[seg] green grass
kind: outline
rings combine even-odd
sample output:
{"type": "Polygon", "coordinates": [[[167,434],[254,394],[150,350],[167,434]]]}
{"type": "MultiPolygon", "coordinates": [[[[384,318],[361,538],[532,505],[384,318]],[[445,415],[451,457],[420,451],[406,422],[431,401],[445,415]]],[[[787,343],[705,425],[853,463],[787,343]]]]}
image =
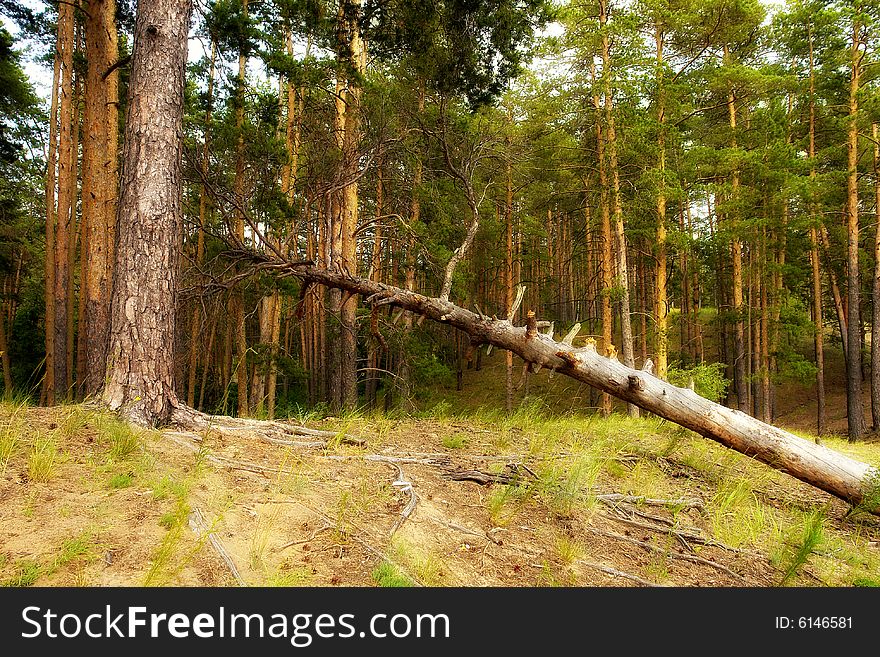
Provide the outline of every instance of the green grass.
{"type": "Polygon", "coordinates": [[[533,496],[533,489],[524,483],[494,486],[491,493],[488,497],[486,503],[491,522],[494,526],[503,527],[510,523],[517,513],[533,496]]]}
{"type": "Polygon", "coordinates": [[[109,482],[109,487],[112,489],[123,489],[131,486],[133,481],[133,473],[129,472],[124,473],[120,473],[112,477],[109,482]]]}
{"type": "Polygon", "coordinates": [[[823,512],[814,510],[803,514],[801,522],[796,525],[785,542],[781,553],[775,560],[784,571],[779,583],[780,586],[784,586],[793,579],[807,562],[816,549],[823,543],[825,532],[824,526],[825,517],[823,512]]]}
{"type": "Polygon", "coordinates": [[[152,498],[157,501],[168,499],[170,497],[176,498],[185,497],[188,492],[188,488],[186,484],[181,482],[175,481],[170,475],[163,475],[152,487],[152,498]]]}
{"type": "Polygon", "coordinates": [[[400,572],[398,568],[387,561],[382,561],[371,573],[371,577],[376,584],[381,587],[391,588],[402,587],[410,587],[414,585],[407,576],[400,572]]]}
{"type": "Polygon", "coordinates": [[[6,422],[0,434],[0,476],[5,474],[9,461],[15,453],[22,440],[22,436],[25,430],[25,423],[24,418],[17,414],[13,414],[6,422]]]}
{"type": "Polygon", "coordinates": [[[441,444],[448,449],[460,449],[466,446],[468,441],[466,435],[458,433],[442,437],[441,444]]]}
{"type": "Polygon", "coordinates": [[[29,480],[37,482],[47,482],[52,479],[55,473],[58,457],[58,450],[54,438],[50,436],[38,436],[34,443],[28,458],[28,465],[27,469],[29,480]]]}
{"type": "Polygon", "coordinates": [[[33,585],[44,572],[39,562],[34,559],[23,559],[16,562],[13,575],[6,579],[0,582],[0,586],[7,587],[28,587],[33,585]]]}
{"type": "Polygon", "coordinates": [[[578,507],[591,505],[593,498],[590,492],[601,470],[601,460],[591,453],[583,453],[572,461],[554,465],[541,472],[538,487],[538,494],[545,502],[551,511],[559,517],[569,517],[578,507]]]}
{"type": "Polygon", "coordinates": [[[263,585],[270,587],[299,587],[308,586],[312,580],[312,575],[311,571],[305,568],[296,568],[288,570],[280,570],[273,573],[264,580],[263,585]]]}
{"type": "Polygon", "coordinates": [[[160,586],[166,584],[173,576],[183,568],[188,560],[177,558],[180,543],[188,526],[188,521],[191,508],[188,501],[189,487],[187,483],[176,482],[168,476],[164,476],[153,488],[153,499],[161,500],[173,495],[173,508],[160,517],[159,524],[168,530],[153,553],[150,565],[143,582],[143,586],[160,586]]]}
{"type": "Polygon", "coordinates": [[[140,448],[142,443],[140,434],[130,424],[119,419],[112,415],[101,414],[96,421],[96,427],[103,443],[107,444],[110,457],[115,460],[120,460],[124,459],[140,448]]]}
{"type": "Polygon", "coordinates": [[[75,560],[82,558],[92,558],[94,551],[94,540],[90,533],[84,533],[75,538],[63,541],[59,554],[55,558],[53,564],[53,571],[75,560]]]}
{"type": "Polygon", "coordinates": [[[869,578],[866,577],[862,578],[858,578],[853,581],[853,586],[860,587],[880,587],[880,578],[869,578]]]}
{"type": "Polygon", "coordinates": [[[75,561],[87,561],[94,558],[94,540],[90,533],[86,532],[74,538],[64,540],[56,554],[44,563],[33,557],[22,559],[15,563],[13,574],[0,582],[0,586],[9,587],[28,587],[33,585],[42,577],[51,575],[63,567],[75,561]]]}
{"type": "Polygon", "coordinates": [[[393,559],[410,572],[418,581],[426,586],[443,586],[446,582],[446,577],[441,560],[438,555],[420,548],[402,538],[396,537],[392,542],[390,553],[393,559]]]}

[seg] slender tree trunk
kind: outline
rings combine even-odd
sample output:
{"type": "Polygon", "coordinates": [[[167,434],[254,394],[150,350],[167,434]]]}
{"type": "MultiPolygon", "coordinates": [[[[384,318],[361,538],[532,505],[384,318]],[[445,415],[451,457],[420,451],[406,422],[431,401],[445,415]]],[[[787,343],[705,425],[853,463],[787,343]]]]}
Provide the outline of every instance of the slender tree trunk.
{"type": "MultiPolygon", "coordinates": [[[[343,18],[347,49],[346,60],[354,72],[347,80],[343,158],[347,183],[343,190],[342,217],[342,265],[344,270],[354,275],[358,275],[357,246],[355,235],[359,222],[357,174],[359,170],[359,152],[361,136],[361,76],[366,72],[366,44],[361,33],[362,0],[351,0],[345,7],[343,18]]],[[[349,296],[341,308],[341,319],[342,331],[341,406],[352,410],[358,403],[357,376],[357,320],[358,296],[349,296]]]]}
{"type": "MultiPolygon", "coordinates": [[[[605,114],[607,134],[606,150],[608,159],[608,166],[612,180],[612,197],[616,245],[617,249],[617,284],[619,288],[619,303],[621,323],[621,339],[624,365],[634,367],[634,355],[630,304],[629,281],[627,266],[627,246],[621,197],[612,89],[610,43],[607,34],[603,33],[602,42],[602,53],[605,99],[605,114]]],[[[600,23],[604,29],[607,22],[607,0],[599,0],[600,14],[600,23]]],[[[629,417],[639,417],[639,410],[636,405],[628,404],[629,417]]]]}
{"type": "Polygon", "coordinates": [[[858,158],[858,127],[857,118],[862,54],[860,36],[861,25],[858,20],[853,20],[850,69],[849,120],[847,146],[848,159],[847,182],[847,235],[848,239],[847,260],[847,326],[848,330],[847,387],[847,402],[848,436],[850,440],[859,440],[864,434],[866,429],[862,405],[861,333],[859,261],[858,158]]]}
{"type": "MultiPolygon", "coordinates": [[[[198,306],[194,305],[191,318],[189,338],[190,342],[187,393],[187,403],[190,407],[194,405],[198,358],[201,346],[200,315],[198,306]]],[[[205,120],[201,165],[203,170],[206,174],[209,166],[213,94],[217,48],[216,40],[212,39],[206,100],[205,120]]],[[[205,227],[207,218],[208,202],[208,193],[204,183],[200,190],[196,253],[196,264],[198,268],[204,263],[205,253],[205,227]]],[[[204,367],[209,363],[205,358],[204,367]]]]}
{"type": "Polygon", "coordinates": [[[2,361],[2,365],[4,385],[4,392],[7,396],[12,394],[13,390],[13,382],[8,345],[7,333],[5,329],[6,319],[5,308],[0,303],[0,361],[2,361]]]}
{"type": "Polygon", "coordinates": [[[112,265],[113,229],[116,220],[118,125],[118,70],[110,71],[118,56],[115,0],[89,0],[85,22],[86,57],[88,62],[83,122],[82,189],[82,236],[84,256],[81,260],[83,323],[79,328],[80,340],[79,350],[83,352],[84,376],[81,384],[84,395],[92,395],[100,390],[106,373],[112,265]]]}
{"type": "MultiPolygon", "coordinates": [[[[384,163],[380,152],[377,161],[376,210],[374,221],[374,234],[368,279],[378,282],[382,281],[381,270],[382,225],[384,209],[384,188],[383,169],[384,163]]],[[[371,340],[368,355],[368,370],[366,376],[366,403],[371,408],[375,408],[377,403],[377,395],[380,378],[379,374],[381,353],[378,339],[374,336],[371,340]]],[[[370,321],[376,320],[371,329],[374,333],[379,333],[378,320],[378,311],[374,311],[370,321]]]]}
{"type": "Polygon", "coordinates": [[[60,4],[59,9],[59,40],[58,45],[61,58],[61,72],[58,161],[59,166],[57,219],[54,240],[54,282],[53,380],[54,401],[68,396],[67,381],[67,339],[68,321],[67,305],[70,280],[69,250],[72,221],[75,221],[76,161],[76,151],[74,147],[74,71],[73,61],[75,40],[74,35],[74,7],[70,4],[60,4]]]}
{"type": "Polygon", "coordinates": [[[140,425],[157,425],[168,421],[178,402],[175,390],[172,346],[174,339],[179,236],[181,228],[181,176],[183,97],[191,0],[153,0],[139,3],[136,22],[125,133],[114,283],[111,310],[110,350],[103,399],[108,406],[140,425]]]}
{"type": "MultiPolygon", "coordinates": [[[[506,138],[507,153],[506,164],[506,194],[504,210],[505,242],[505,304],[506,316],[510,322],[514,322],[513,311],[514,295],[513,228],[513,194],[511,140],[509,132],[506,138]]],[[[505,355],[506,377],[505,381],[506,389],[506,411],[512,414],[514,397],[513,364],[513,353],[507,349],[505,355]]],[[[508,109],[507,122],[508,130],[512,130],[513,117],[512,110],[508,109]]]]}
{"type": "MultiPolygon", "coordinates": [[[[665,126],[664,67],[664,33],[659,23],[655,31],[657,74],[657,115],[659,127],[658,132],[658,161],[659,187],[657,202],[656,253],[655,307],[654,312],[656,325],[655,346],[655,372],[660,379],[666,379],[668,367],[668,313],[667,290],[667,238],[665,181],[666,159],[665,126]]],[[[681,317],[684,324],[686,313],[682,311],[681,317]]]]}
{"type": "Polygon", "coordinates": [[[812,283],[812,318],[815,326],[814,343],[817,372],[816,376],[817,396],[817,435],[824,435],[826,424],[826,411],[824,365],[824,330],[818,232],[815,223],[820,221],[816,209],[814,186],[816,174],[815,159],[815,139],[816,133],[815,110],[815,84],[813,27],[811,22],[808,31],[809,53],[809,117],[808,140],[808,155],[810,162],[810,170],[809,174],[811,185],[809,206],[811,217],[811,225],[809,230],[812,283]]]}
{"type": "MultiPolygon", "coordinates": [[[[601,266],[602,275],[601,292],[601,318],[604,354],[610,358],[617,353],[613,343],[613,321],[611,297],[613,293],[613,251],[610,208],[605,151],[605,136],[600,117],[601,106],[598,92],[593,93],[593,102],[596,113],[596,129],[598,169],[602,225],[602,243],[601,266]]],[[[611,395],[603,392],[601,400],[601,413],[606,416],[612,412],[611,395]]],[[[595,64],[590,63],[591,76],[595,86],[595,64]]]]}
{"type": "MultiPolygon", "coordinates": [[[[230,314],[234,335],[234,352],[237,360],[234,367],[237,384],[237,413],[241,418],[249,414],[248,391],[247,339],[244,306],[245,300],[242,288],[236,288],[232,293],[230,299],[230,314]]],[[[239,50],[235,113],[235,125],[237,136],[235,167],[233,186],[237,203],[244,207],[245,201],[245,188],[244,171],[245,165],[244,114],[247,58],[243,47],[239,50]]],[[[242,211],[236,210],[233,229],[235,239],[244,244],[245,222],[242,211]]],[[[244,19],[248,20],[248,0],[241,0],[244,19]]]]}
{"type": "Polygon", "coordinates": [[[847,311],[843,297],[833,265],[831,253],[831,247],[829,235],[826,226],[820,220],[818,223],[818,231],[819,241],[826,259],[826,267],[836,315],[838,320],[838,329],[840,334],[843,347],[845,362],[848,358],[848,343],[849,335],[847,327],[848,323],[847,318],[847,311]]]}
{"type": "Polygon", "coordinates": [[[875,231],[874,253],[875,257],[875,266],[872,291],[872,305],[871,358],[871,399],[873,428],[875,432],[880,430],[880,339],[878,335],[880,331],[880,144],[878,144],[878,125],[875,121],[872,125],[872,134],[874,141],[874,158],[873,162],[874,176],[875,206],[875,220],[877,224],[875,231]]]}
{"type": "Polygon", "coordinates": [[[62,43],[65,31],[65,23],[59,18],[57,32],[49,123],[49,137],[47,159],[47,171],[45,189],[46,227],[45,276],[45,344],[46,354],[44,376],[41,396],[44,403],[51,405],[55,404],[54,347],[54,315],[55,311],[54,296],[55,262],[54,258],[55,248],[56,191],[58,156],[59,106],[61,68],[64,50],[62,43]]]}
{"type": "MultiPolygon", "coordinates": [[[[747,357],[745,350],[743,313],[745,309],[743,299],[742,243],[739,237],[734,235],[731,241],[731,256],[733,280],[732,285],[732,303],[735,316],[734,339],[734,374],[738,409],[747,413],[748,407],[747,357]]],[[[731,134],[731,147],[735,153],[738,147],[736,134],[737,124],[736,98],[732,89],[728,95],[727,107],[731,134]]],[[[731,202],[738,202],[740,181],[739,167],[735,164],[731,177],[731,202]]],[[[725,46],[725,63],[730,63],[729,53],[725,46]]]]}

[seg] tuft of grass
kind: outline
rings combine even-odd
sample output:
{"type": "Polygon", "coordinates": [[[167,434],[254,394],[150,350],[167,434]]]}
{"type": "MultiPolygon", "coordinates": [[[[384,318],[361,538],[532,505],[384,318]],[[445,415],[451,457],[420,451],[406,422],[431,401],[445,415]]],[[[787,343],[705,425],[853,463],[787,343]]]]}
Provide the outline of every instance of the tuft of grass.
{"type": "Polygon", "coordinates": [[[50,480],[54,474],[58,456],[58,451],[54,438],[47,436],[40,436],[35,441],[28,458],[28,476],[31,481],[42,482],[46,482],[50,480]]]}
{"type": "Polygon", "coordinates": [[[159,518],[158,524],[168,530],[172,529],[176,523],[177,517],[175,513],[170,512],[166,512],[159,518]]]}
{"type": "Polygon", "coordinates": [[[24,419],[17,415],[13,415],[7,422],[0,433],[0,476],[5,474],[9,462],[21,441],[21,437],[25,427],[24,419]]]}
{"type": "Polygon", "coordinates": [[[402,587],[411,587],[413,584],[407,576],[400,572],[398,568],[387,561],[382,561],[371,573],[371,577],[376,584],[381,587],[391,588],[402,587]]]}
{"type": "Polygon", "coordinates": [[[466,446],[467,442],[467,437],[463,434],[452,434],[454,435],[444,436],[441,442],[444,447],[448,449],[460,449],[466,446]]]}
{"type": "Polygon", "coordinates": [[[584,546],[576,539],[567,534],[562,534],[556,538],[555,548],[560,561],[565,567],[570,567],[578,560],[584,558],[584,546]]]}
{"type": "Polygon", "coordinates": [[[155,551],[149,568],[144,579],[143,586],[158,586],[163,584],[176,572],[183,568],[185,560],[178,560],[174,568],[169,568],[175,557],[186,527],[191,509],[188,500],[189,487],[185,484],[176,483],[166,476],[154,488],[154,498],[156,498],[157,487],[161,484],[164,497],[173,492],[175,499],[174,510],[163,515],[160,520],[160,524],[168,529],[161,542],[155,551]]]}
{"type": "Polygon", "coordinates": [[[13,575],[6,579],[0,582],[0,586],[7,587],[28,587],[33,585],[43,573],[43,569],[38,561],[31,559],[24,559],[16,562],[13,575]]]}
{"type": "Polygon", "coordinates": [[[589,493],[601,469],[601,461],[589,453],[583,453],[572,462],[561,466],[555,465],[541,473],[538,493],[555,515],[562,518],[570,517],[577,507],[588,505],[590,498],[589,493]]]}
{"type": "Polygon", "coordinates": [[[874,579],[866,577],[861,577],[853,580],[853,586],[858,587],[880,587],[880,579],[874,579]]]}
{"type": "Polygon", "coordinates": [[[70,409],[61,421],[56,431],[59,437],[64,440],[74,437],[86,428],[90,422],[94,422],[96,415],[94,412],[86,410],[82,406],[76,405],[68,408],[70,409]]]}
{"type": "Polygon", "coordinates": [[[63,541],[62,545],[53,562],[52,571],[75,560],[83,558],[89,558],[93,556],[94,541],[90,533],[84,533],[77,537],[63,541]]]}
{"type": "Polygon", "coordinates": [[[507,485],[495,486],[487,499],[487,508],[492,524],[499,527],[506,526],[521,508],[526,504],[533,494],[532,489],[524,483],[515,483],[507,485]]]}
{"type": "Polygon", "coordinates": [[[176,498],[185,497],[188,491],[186,484],[174,481],[170,476],[164,475],[160,480],[153,485],[152,490],[152,498],[157,501],[163,500],[172,497],[176,498]]]}
{"type": "Polygon", "coordinates": [[[779,585],[784,586],[793,578],[806,563],[811,555],[824,541],[824,524],[825,520],[824,513],[820,511],[811,511],[803,514],[801,522],[796,524],[787,541],[785,541],[783,549],[777,560],[785,569],[779,585]]]}
{"type": "Polygon", "coordinates": [[[721,479],[715,495],[707,507],[714,534],[720,540],[734,547],[756,542],[773,524],[771,513],[758,499],[754,491],[752,478],[742,477],[737,479],[721,479]]]}
{"type": "Polygon", "coordinates": [[[133,477],[133,473],[129,472],[121,473],[114,476],[110,479],[109,484],[110,488],[115,489],[120,489],[129,487],[132,485],[133,477]]]}
{"type": "Polygon", "coordinates": [[[404,539],[394,538],[391,548],[392,557],[404,567],[408,569],[417,580],[426,586],[441,586],[445,584],[446,578],[441,560],[434,554],[425,551],[413,545],[404,539]]]}
{"type": "Polygon", "coordinates": [[[268,512],[259,513],[257,520],[256,525],[252,538],[249,554],[251,568],[256,571],[265,570],[265,565],[264,558],[272,532],[275,527],[280,512],[278,505],[270,505],[271,507],[268,512]]]}
{"type": "Polygon", "coordinates": [[[312,579],[312,575],[311,571],[305,568],[296,568],[289,570],[283,570],[277,571],[267,577],[263,584],[264,586],[273,587],[297,587],[308,586],[312,579]]]}
{"type": "Polygon", "coordinates": [[[102,415],[97,422],[97,429],[101,440],[109,446],[109,454],[112,459],[119,460],[126,458],[141,446],[141,435],[129,424],[111,415],[102,415]]]}

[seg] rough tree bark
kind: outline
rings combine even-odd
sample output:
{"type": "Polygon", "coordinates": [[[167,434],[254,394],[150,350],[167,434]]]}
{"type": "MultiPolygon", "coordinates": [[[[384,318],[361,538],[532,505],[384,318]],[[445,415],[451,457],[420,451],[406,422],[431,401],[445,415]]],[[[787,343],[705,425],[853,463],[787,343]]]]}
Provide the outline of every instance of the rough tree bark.
{"type": "Polygon", "coordinates": [[[192,7],[191,0],[153,0],[138,4],[125,133],[113,295],[111,307],[110,345],[106,381],[102,396],[104,403],[134,423],[151,426],[167,422],[178,403],[174,386],[174,365],[171,347],[174,342],[179,236],[181,228],[181,170],[183,101],[188,29],[192,7]]]}
{"type": "Polygon", "coordinates": [[[711,439],[849,502],[879,514],[880,470],[751,417],[746,413],[711,402],[689,389],[676,387],[646,372],[637,370],[598,354],[594,343],[578,349],[537,332],[533,314],[523,328],[504,320],[495,320],[469,311],[442,299],[425,297],[410,291],[337,272],[319,269],[307,264],[273,260],[261,254],[240,252],[232,255],[246,259],[255,270],[295,276],[304,281],[338,289],[363,296],[367,304],[396,306],[468,333],[473,348],[485,344],[513,351],[534,367],[551,369],[588,384],[711,439]]]}

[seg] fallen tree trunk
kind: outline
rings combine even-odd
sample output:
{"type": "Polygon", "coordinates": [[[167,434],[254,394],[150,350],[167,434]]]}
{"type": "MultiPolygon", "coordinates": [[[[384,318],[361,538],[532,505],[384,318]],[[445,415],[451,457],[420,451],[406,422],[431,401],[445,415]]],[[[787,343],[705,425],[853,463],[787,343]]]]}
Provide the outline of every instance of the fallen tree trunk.
{"type": "Polygon", "coordinates": [[[525,327],[515,326],[507,320],[499,320],[469,311],[450,302],[428,297],[403,289],[300,263],[288,262],[249,252],[236,252],[236,256],[250,260],[255,269],[298,278],[306,284],[319,284],[362,295],[367,305],[393,305],[455,327],[469,334],[473,348],[486,343],[516,353],[530,365],[555,370],[682,426],[873,513],[880,514],[880,472],[877,468],[753,418],[738,410],[727,408],[702,397],[692,390],[677,387],[646,372],[633,369],[598,354],[594,344],[575,349],[568,341],[558,342],[538,331],[532,313],[525,327]]]}

